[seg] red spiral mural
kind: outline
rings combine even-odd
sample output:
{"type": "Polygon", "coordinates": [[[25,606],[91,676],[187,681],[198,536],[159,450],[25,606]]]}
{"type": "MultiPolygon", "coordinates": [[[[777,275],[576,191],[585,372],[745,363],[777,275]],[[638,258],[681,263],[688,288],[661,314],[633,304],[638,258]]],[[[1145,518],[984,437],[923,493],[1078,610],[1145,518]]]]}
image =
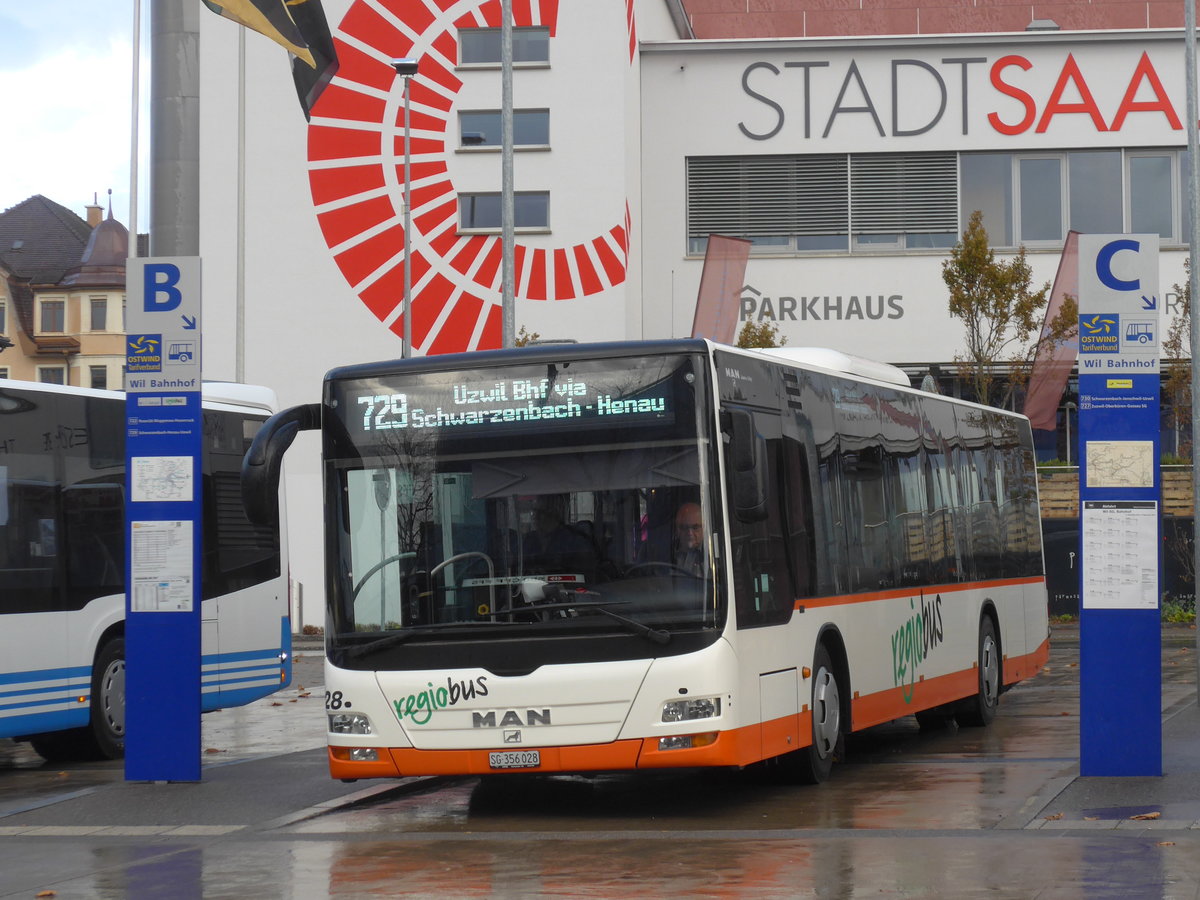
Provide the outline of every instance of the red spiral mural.
{"type": "MultiPolygon", "coordinates": [[[[452,110],[462,85],[454,70],[458,57],[457,33],[460,28],[500,27],[500,0],[356,0],[334,34],[341,68],[316,105],[307,135],[310,187],[320,229],[344,278],[374,315],[397,335],[403,334],[403,266],[411,264],[413,352],[432,354],[501,346],[501,243],[499,235],[459,234],[457,192],[447,167],[447,157],[458,145],[452,110]],[[420,74],[410,83],[411,262],[404,258],[403,207],[404,115],[402,85],[389,61],[401,56],[420,60],[420,74]]],[[[517,241],[514,250],[515,294],[528,300],[565,301],[601,292],[625,282],[628,250],[628,205],[622,220],[591,238],[562,246],[531,246],[517,241]]],[[[512,0],[514,26],[547,26],[552,42],[558,27],[559,0],[512,0]]],[[[626,2],[630,63],[636,52],[632,0],[626,2]]]]}

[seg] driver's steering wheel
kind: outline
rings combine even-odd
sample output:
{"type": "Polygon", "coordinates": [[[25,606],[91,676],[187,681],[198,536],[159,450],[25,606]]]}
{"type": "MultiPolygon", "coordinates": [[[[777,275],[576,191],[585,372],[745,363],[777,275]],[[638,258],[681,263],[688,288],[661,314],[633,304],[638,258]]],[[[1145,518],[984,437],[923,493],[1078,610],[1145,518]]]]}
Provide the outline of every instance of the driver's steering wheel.
{"type": "Polygon", "coordinates": [[[388,557],[371,567],[362,577],[353,588],[351,598],[352,602],[356,599],[361,590],[370,579],[377,573],[381,571],[390,564],[400,562],[407,559],[415,558],[417,554],[414,552],[407,552],[392,555],[388,557]]]}

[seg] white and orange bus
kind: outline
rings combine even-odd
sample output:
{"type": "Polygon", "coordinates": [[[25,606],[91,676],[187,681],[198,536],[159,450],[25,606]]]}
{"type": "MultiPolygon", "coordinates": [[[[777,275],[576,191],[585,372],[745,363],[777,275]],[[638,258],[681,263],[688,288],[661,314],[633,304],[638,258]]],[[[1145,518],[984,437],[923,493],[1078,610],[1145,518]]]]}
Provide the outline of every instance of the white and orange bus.
{"type": "Polygon", "coordinates": [[[844,734],[905,716],[987,725],[1005,689],[1036,672],[1048,657],[1048,624],[1032,441],[1025,418],[913,389],[899,369],[824,351],[742,351],[698,339],[600,345],[564,344],[350,366],[327,374],[322,402],[282,412],[267,423],[247,456],[242,482],[252,520],[274,507],[279,460],[297,429],[322,429],[327,541],[326,707],[331,775],[341,779],[437,774],[582,772],[706,766],[739,767],[769,760],[801,781],[826,779],[844,734]],[[701,563],[680,563],[680,550],[697,544],[701,563]]]}

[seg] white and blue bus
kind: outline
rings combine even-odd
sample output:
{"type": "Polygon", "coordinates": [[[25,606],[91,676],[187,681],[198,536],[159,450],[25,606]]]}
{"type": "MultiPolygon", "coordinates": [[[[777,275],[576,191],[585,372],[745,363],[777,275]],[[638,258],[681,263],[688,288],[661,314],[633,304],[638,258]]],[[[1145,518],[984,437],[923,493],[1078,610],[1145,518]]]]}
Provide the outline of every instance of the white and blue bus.
{"type": "MultiPolygon", "coordinates": [[[[0,380],[0,737],[27,740],[47,759],[118,758],[124,750],[125,498],[125,398],[124,393],[0,380]]],[[[203,386],[203,502],[202,707],[205,711],[245,704],[290,683],[290,629],[286,551],[279,507],[273,507],[263,525],[248,522],[240,500],[240,466],[253,436],[275,409],[275,394],[265,388],[212,382],[203,386]]]]}
{"type": "Polygon", "coordinates": [[[327,581],[326,701],[330,774],[341,779],[436,774],[583,772],[705,766],[741,767],[767,761],[790,777],[812,782],[826,778],[845,734],[915,713],[923,723],[988,724],[1006,688],[1038,671],[1049,655],[1047,608],[1031,433],[1022,416],[915,390],[901,370],[831,352],[743,351],[697,339],[638,343],[550,345],[350,366],[327,373],[322,402],[283,411],[266,424],[249,452],[243,475],[250,519],[265,518],[276,501],[278,462],[298,429],[320,428],[323,438],[327,581]]]}

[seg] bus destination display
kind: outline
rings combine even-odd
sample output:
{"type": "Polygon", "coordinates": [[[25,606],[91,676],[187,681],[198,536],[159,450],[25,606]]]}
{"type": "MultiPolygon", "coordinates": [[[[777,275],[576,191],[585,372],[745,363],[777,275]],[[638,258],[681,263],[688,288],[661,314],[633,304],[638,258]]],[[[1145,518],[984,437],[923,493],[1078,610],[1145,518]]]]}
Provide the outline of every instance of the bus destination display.
{"type": "Polygon", "coordinates": [[[620,425],[669,422],[672,417],[672,379],[658,379],[651,385],[629,383],[629,373],[606,373],[593,378],[515,378],[485,382],[459,381],[402,392],[388,393],[372,391],[350,395],[358,413],[347,412],[348,419],[358,422],[365,433],[399,429],[448,429],[513,425],[526,422],[552,424],[569,422],[620,425]],[[626,384],[615,384],[620,377],[626,384]]]}

